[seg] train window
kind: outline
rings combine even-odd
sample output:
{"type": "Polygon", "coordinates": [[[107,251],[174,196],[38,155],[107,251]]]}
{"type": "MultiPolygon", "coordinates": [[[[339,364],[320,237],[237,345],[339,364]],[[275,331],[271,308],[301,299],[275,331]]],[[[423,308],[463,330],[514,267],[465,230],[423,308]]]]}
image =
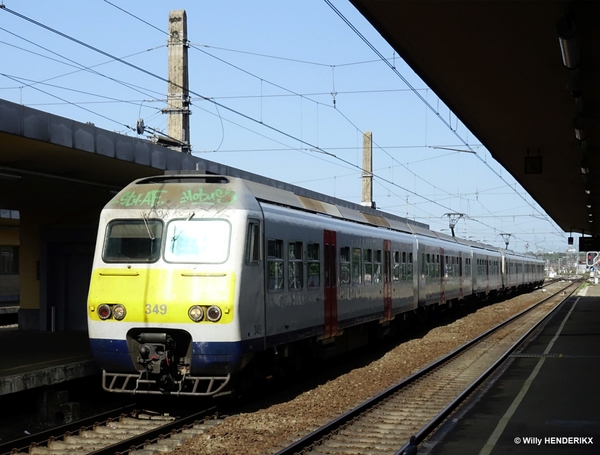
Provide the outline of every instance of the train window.
{"type": "Polygon", "coordinates": [[[340,250],[340,261],[347,262],[351,261],[350,260],[349,258],[350,254],[350,248],[348,247],[341,247],[340,250]]]}
{"type": "Polygon", "coordinates": [[[352,284],[361,284],[362,279],[361,270],[361,248],[352,248],[352,284]]]}
{"type": "Polygon", "coordinates": [[[250,220],[248,226],[246,242],[246,264],[258,264],[260,260],[260,235],[259,222],[256,220],[250,220]]]}
{"type": "Polygon", "coordinates": [[[372,284],[373,272],[373,253],[372,249],[365,249],[363,252],[364,276],[364,283],[368,285],[372,284]]]}
{"type": "Polygon", "coordinates": [[[288,289],[303,289],[303,259],[302,255],[303,251],[303,246],[302,242],[289,242],[288,247],[288,289]]]}
{"type": "MultiPolygon", "coordinates": [[[[394,254],[393,275],[393,278],[392,276],[393,281],[399,281],[400,279],[401,274],[400,253],[397,251],[395,251],[394,254]]],[[[405,257],[406,253],[402,253],[405,260],[405,257]]]]}
{"type": "Polygon", "coordinates": [[[308,275],[307,288],[316,288],[320,287],[320,245],[317,243],[308,243],[307,246],[307,253],[308,275]]]}
{"type": "Polygon", "coordinates": [[[375,257],[375,261],[373,269],[373,279],[374,283],[380,283],[382,280],[382,250],[376,250],[375,257]]]}
{"type": "Polygon", "coordinates": [[[408,255],[408,259],[406,265],[406,280],[412,281],[413,271],[413,253],[409,253],[408,255]]]}
{"type": "Polygon", "coordinates": [[[349,260],[350,252],[350,247],[340,247],[340,284],[346,285],[350,283],[350,264],[349,260]]]}
{"type": "Polygon", "coordinates": [[[302,260],[302,242],[289,242],[288,247],[289,245],[288,252],[288,259],[291,260],[302,260]]]}
{"type": "Polygon", "coordinates": [[[164,256],[166,261],[181,263],[223,263],[228,259],[229,250],[231,225],[228,221],[220,219],[193,219],[189,220],[175,220],[168,223],[166,233],[166,242],[164,256]]]}
{"type": "Polygon", "coordinates": [[[138,220],[115,220],[110,222],[107,227],[102,258],[106,263],[126,262],[138,262],[147,263],[157,261],[159,257],[163,230],[163,223],[159,220],[145,218],[138,220]]]}
{"type": "Polygon", "coordinates": [[[283,289],[284,285],[283,247],[283,240],[276,239],[267,241],[268,247],[268,290],[279,290],[283,289]]]}

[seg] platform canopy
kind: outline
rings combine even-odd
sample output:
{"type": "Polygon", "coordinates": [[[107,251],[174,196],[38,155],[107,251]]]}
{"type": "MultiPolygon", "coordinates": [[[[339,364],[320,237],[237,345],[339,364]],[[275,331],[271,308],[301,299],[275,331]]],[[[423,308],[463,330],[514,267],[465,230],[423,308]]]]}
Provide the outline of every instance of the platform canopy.
{"type": "Polygon", "coordinates": [[[456,115],[497,160],[527,191],[565,232],[600,235],[600,138],[599,129],[600,73],[600,1],[399,1],[350,0],[399,54],[456,115]],[[560,37],[567,51],[563,60],[560,37]]]}

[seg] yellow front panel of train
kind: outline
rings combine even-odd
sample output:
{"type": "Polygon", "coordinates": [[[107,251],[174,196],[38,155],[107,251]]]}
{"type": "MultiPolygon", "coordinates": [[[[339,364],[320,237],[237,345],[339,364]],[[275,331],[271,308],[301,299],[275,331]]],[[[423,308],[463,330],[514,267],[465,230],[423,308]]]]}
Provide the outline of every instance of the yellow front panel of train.
{"type": "MultiPolygon", "coordinates": [[[[199,272],[188,269],[106,269],[94,269],[91,281],[88,303],[89,316],[93,320],[100,321],[95,309],[102,304],[121,304],[125,306],[127,314],[122,322],[165,323],[186,323],[195,324],[188,316],[188,310],[193,305],[200,305],[205,309],[213,304],[221,308],[222,316],[217,324],[226,324],[231,322],[233,318],[235,291],[235,274],[231,272],[199,272]]],[[[215,324],[216,323],[205,320],[199,323],[215,324]]]]}

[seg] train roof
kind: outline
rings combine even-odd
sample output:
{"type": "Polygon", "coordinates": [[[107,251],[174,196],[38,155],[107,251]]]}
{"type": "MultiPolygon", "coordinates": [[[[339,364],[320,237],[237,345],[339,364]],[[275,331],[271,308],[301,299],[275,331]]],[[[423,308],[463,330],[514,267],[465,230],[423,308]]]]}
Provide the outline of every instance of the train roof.
{"type": "MultiPolygon", "coordinates": [[[[372,208],[329,196],[301,187],[254,174],[236,170],[235,175],[220,175],[209,171],[195,170],[179,170],[175,171],[165,171],[165,174],[139,179],[129,185],[139,185],[155,183],[165,184],[170,182],[174,183],[197,182],[216,184],[224,184],[236,180],[241,180],[252,194],[258,201],[275,204],[355,222],[398,231],[425,236],[451,242],[470,247],[496,251],[501,251],[498,247],[472,240],[459,238],[435,231],[430,230],[428,225],[401,217],[372,208]]],[[[515,256],[521,255],[510,251],[515,256]]]]}
{"type": "Polygon", "coordinates": [[[428,225],[391,214],[372,208],[329,196],[304,188],[283,182],[253,174],[235,176],[217,175],[201,171],[166,171],[164,175],[135,180],[134,184],[155,183],[163,183],[179,181],[192,181],[196,179],[205,179],[207,183],[219,183],[219,179],[242,180],[248,189],[258,201],[276,204],[321,214],[350,221],[411,233],[415,233],[435,237],[435,233],[429,229],[428,225]]]}

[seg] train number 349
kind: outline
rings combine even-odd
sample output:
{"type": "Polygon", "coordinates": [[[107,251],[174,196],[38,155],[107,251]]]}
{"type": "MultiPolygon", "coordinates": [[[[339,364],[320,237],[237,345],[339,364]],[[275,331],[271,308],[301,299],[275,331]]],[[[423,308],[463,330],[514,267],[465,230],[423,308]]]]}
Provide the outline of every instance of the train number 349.
{"type": "Polygon", "coordinates": [[[163,304],[160,305],[156,304],[157,305],[146,304],[145,309],[145,313],[148,314],[158,314],[163,315],[167,313],[167,305],[163,304]]]}

